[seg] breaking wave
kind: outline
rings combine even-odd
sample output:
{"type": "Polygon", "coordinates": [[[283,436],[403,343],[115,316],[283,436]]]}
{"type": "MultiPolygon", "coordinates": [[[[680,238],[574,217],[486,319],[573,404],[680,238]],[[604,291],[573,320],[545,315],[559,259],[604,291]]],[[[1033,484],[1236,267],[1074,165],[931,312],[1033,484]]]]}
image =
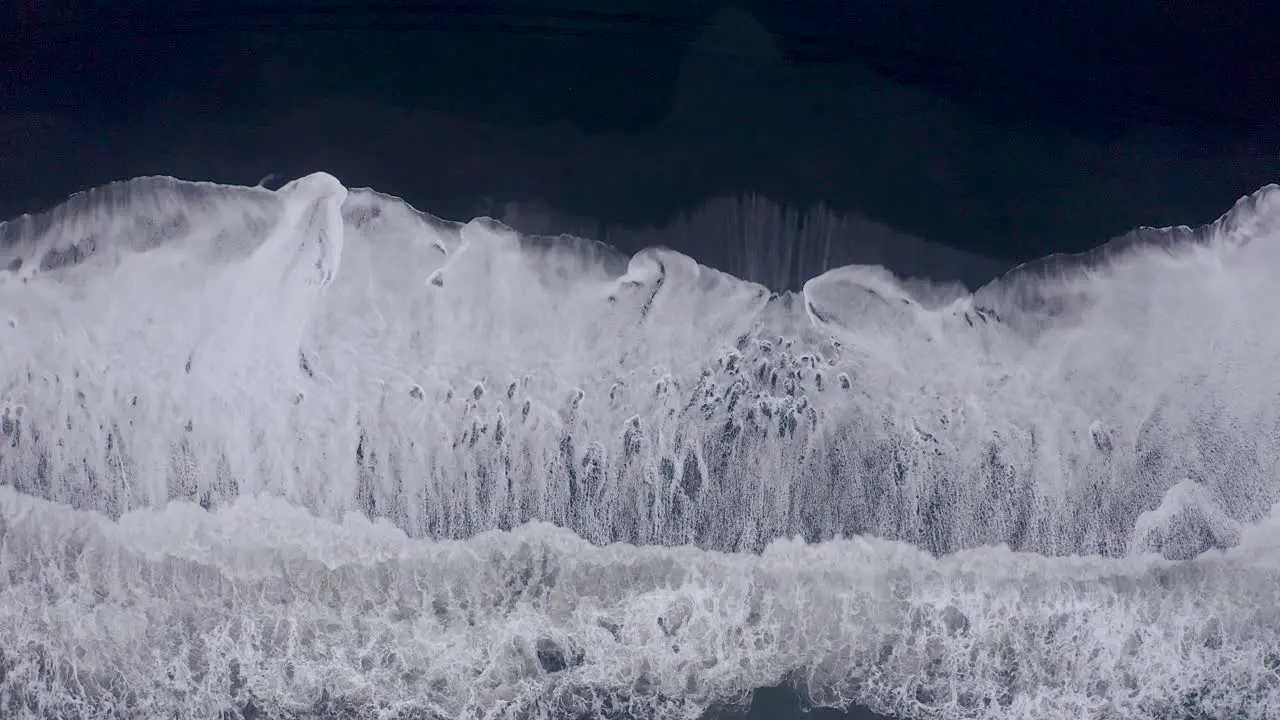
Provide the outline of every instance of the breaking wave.
{"type": "Polygon", "coordinates": [[[1143,230],[1089,255],[1028,264],[977,290],[900,280],[878,267],[844,266],[781,295],[658,248],[628,256],[582,238],[520,235],[491,220],[447,224],[392,198],[316,173],[275,191],[145,178],[81,193],[53,212],[0,225],[0,562],[10,581],[0,590],[0,706],[45,716],[259,713],[284,717],[339,705],[374,717],[691,716],[787,677],[818,703],[930,718],[1158,715],[1177,711],[1260,718],[1280,707],[1280,375],[1280,337],[1271,328],[1280,246],[1280,187],[1262,189],[1208,228],[1143,230]]]}

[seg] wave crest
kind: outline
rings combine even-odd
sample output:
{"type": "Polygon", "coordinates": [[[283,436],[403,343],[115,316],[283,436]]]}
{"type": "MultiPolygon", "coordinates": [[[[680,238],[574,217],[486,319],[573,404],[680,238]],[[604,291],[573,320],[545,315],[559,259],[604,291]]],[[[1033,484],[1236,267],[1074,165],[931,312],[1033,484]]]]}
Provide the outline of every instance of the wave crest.
{"type": "Polygon", "coordinates": [[[253,706],[283,716],[339,707],[358,713],[556,717],[629,708],[679,718],[784,678],[797,679],[817,703],[956,718],[1191,713],[1260,718],[1279,705],[1277,464],[1280,460],[1280,339],[1272,331],[1278,189],[1268,187],[1207,228],[1145,231],[1090,256],[1024,267],[971,294],[950,286],[903,282],[880,268],[846,266],[808,280],[802,292],[777,294],[659,247],[630,256],[573,236],[523,236],[492,220],[444,223],[398,200],[317,174],[272,191],[148,178],[86,192],[51,213],[0,225],[0,511],[0,564],[8,580],[0,606],[0,703],[51,713],[216,713],[253,706]]]}

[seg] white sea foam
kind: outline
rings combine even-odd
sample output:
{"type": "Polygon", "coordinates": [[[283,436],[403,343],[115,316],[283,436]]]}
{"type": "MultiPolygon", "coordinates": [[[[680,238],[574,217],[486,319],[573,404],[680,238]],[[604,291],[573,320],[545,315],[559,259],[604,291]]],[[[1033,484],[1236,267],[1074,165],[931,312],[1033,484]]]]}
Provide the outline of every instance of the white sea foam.
{"type": "Polygon", "coordinates": [[[777,295],[662,249],[627,257],[580,238],[522,237],[489,220],[446,224],[391,198],[316,174],[273,191],[147,179],[91,190],[51,213],[0,224],[0,559],[9,580],[0,603],[1,700],[59,712],[213,713],[249,701],[281,713],[338,697],[374,712],[418,707],[445,716],[571,713],[610,694],[675,717],[785,677],[802,679],[820,703],[857,699],[878,708],[943,717],[1126,716],[1191,708],[1219,716],[1262,717],[1280,705],[1280,553],[1274,504],[1280,501],[1280,340],[1270,320],[1280,260],[1280,187],[1263,189],[1209,228],[1144,231],[1084,258],[1050,260],[1018,270],[973,294],[898,280],[878,268],[844,267],[810,280],[801,293],[777,295]]]}
{"type": "Polygon", "coordinates": [[[858,699],[884,709],[942,717],[1139,717],[1179,708],[1183,702],[1217,717],[1266,717],[1280,699],[1280,512],[1245,534],[1239,546],[1177,563],[1146,554],[1122,559],[1054,558],[996,548],[967,550],[938,559],[907,544],[867,537],[825,542],[774,541],[760,555],[624,545],[592,546],[564,529],[540,523],[460,541],[414,541],[392,526],[353,513],[340,524],[323,521],[276,497],[241,498],[211,513],[186,502],[130,513],[116,521],[37,500],[0,488],[1,562],[9,580],[0,595],[0,644],[6,649],[4,697],[82,717],[102,711],[209,716],[252,702],[270,714],[312,709],[326,694],[385,717],[417,709],[448,717],[576,716],[613,697],[659,716],[692,717],[709,704],[788,677],[803,680],[821,703],[858,699]]]}

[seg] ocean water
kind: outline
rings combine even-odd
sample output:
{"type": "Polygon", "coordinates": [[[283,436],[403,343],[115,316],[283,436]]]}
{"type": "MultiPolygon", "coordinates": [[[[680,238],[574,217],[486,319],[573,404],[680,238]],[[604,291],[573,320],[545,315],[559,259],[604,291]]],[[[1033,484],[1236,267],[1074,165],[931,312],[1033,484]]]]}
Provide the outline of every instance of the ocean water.
{"type": "Polygon", "coordinates": [[[52,212],[0,224],[0,717],[24,718],[656,718],[818,717],[1003,718],[1267,718],[1280,714],[1280,341],[1275,315],[1280,267],[1280,187],[1263,188],[1208,227],[1137,231],[1086,256],[1053,258],[1019,268],[971,293],[954,285],[900,280],[879,267],[843,266],[782,295],[658,248],[628,256],[579,237],[522,236],[489,219],[449,224],[371,190],[350,190],[322,172],[271,190],[144,178],[83,192],[52,212]]]}

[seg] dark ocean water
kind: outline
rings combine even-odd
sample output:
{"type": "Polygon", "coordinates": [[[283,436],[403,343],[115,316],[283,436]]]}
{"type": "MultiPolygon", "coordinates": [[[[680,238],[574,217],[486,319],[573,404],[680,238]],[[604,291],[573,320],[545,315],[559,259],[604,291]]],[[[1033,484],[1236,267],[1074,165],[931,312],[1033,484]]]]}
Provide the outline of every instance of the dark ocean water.
{"type": "Polygon", "coordinates": [[[754,690],[750,706],[746,708],[719,708],[708,711],[700,720],[896,720],[893,716],[876,713],[864,707],[853,706],[843,711],[830,708],[813,708],[808,706],[802,695],[794,689],[783,686],[768,687],[754,690]]]}

